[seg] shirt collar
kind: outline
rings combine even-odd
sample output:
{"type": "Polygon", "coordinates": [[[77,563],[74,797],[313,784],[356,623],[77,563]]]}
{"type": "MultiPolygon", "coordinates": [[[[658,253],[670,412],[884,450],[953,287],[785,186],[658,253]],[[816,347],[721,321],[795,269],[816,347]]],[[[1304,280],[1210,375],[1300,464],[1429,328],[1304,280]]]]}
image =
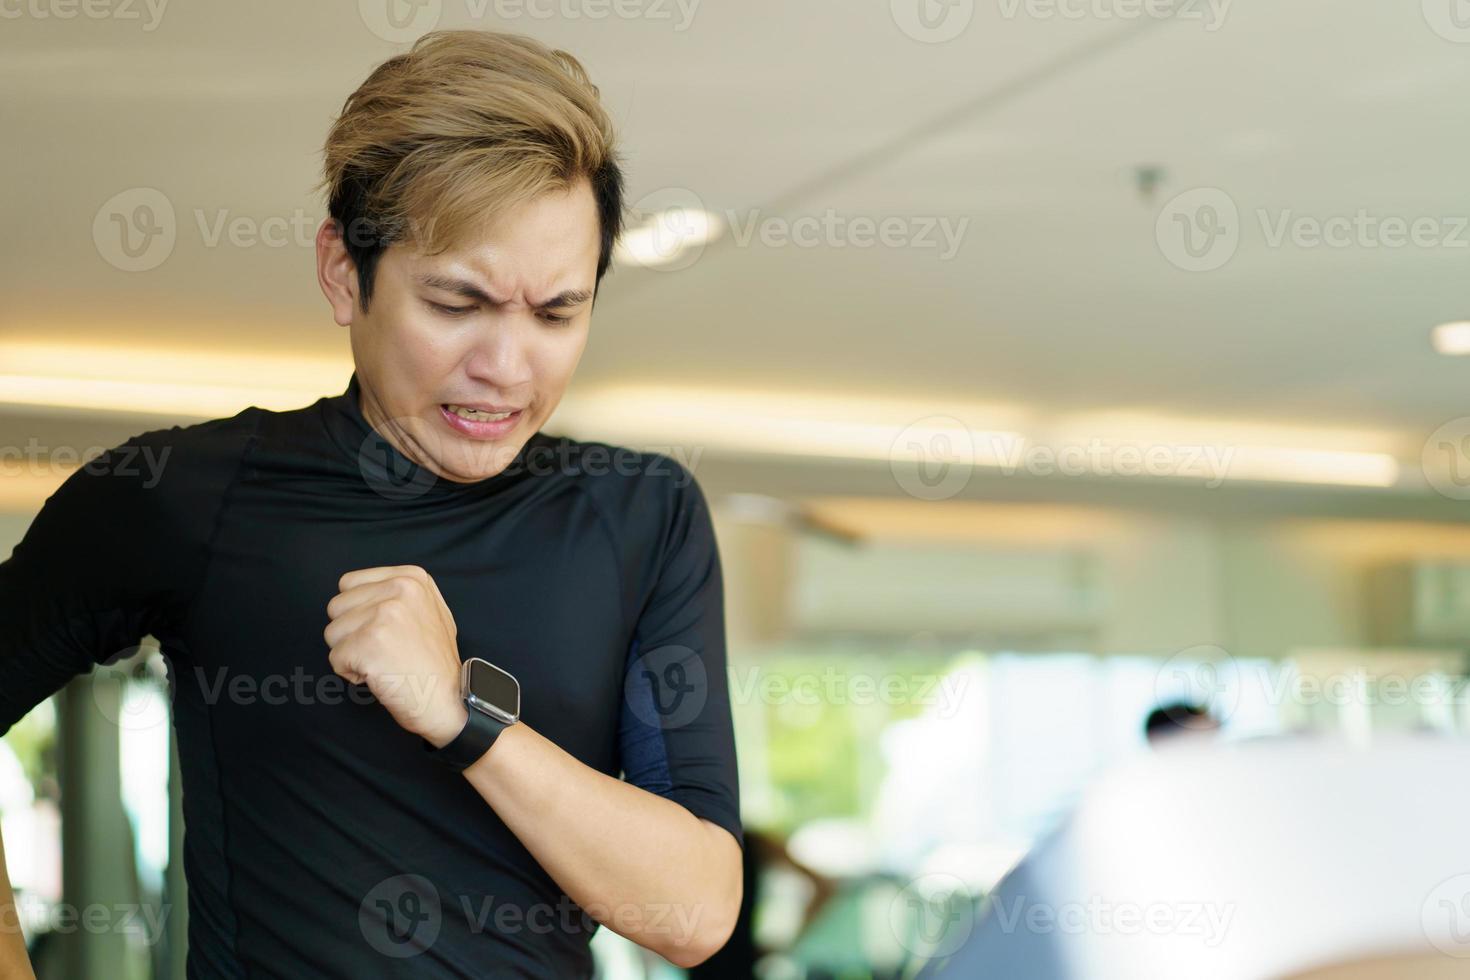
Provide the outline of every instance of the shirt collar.
{"type": "Polygon", "coordinates": [[[366,484],[387,498],[404,500],[424,495],[482,492],[518,481],[528,475],[527,461],[530,450],[549,439],[539,431],[528,438],[511,462],[499,473],[481,480],[468,483],[445,479],[407,458],[392,443],[369,424],[361,409],[361,385],[355,369],[341,394],[323,399],[323,417],[326,427],[334,442],[352,460],[366,484]]]}

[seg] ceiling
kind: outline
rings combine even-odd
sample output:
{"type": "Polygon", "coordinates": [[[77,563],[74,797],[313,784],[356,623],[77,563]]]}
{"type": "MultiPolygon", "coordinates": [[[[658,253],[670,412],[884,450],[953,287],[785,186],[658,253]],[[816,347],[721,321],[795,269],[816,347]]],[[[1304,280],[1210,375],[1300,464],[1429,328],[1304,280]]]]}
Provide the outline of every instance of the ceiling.
{"type": "MultiPolygon", "coordinates": [[[[1434,354],[1428,331],[1441,320],[1470,319],[1470,233],[1453,219],[1468,215],[1470,40],[1439,2],[1187,3],[1172,20],[1148,15],[1156,0],[880,0],[825,2],[622,0],[631,17],[595,17],[611,0],[426,0],[416,25],[525,32],[574,53],[587,67],[621,131],[632,203],[675,191],[733,219],[736,229],[764,219],[841,222],[819,248],[739,239],[731,230],[680,269],[616,268],[605,286],[572,395],[612,385],[731,387],[918,401],[945,415],[978,403],[1022,409],[1031,417],[1206,419],[1361,431],[1373,449],[1389,438],[1409,457],[1440,424],[1466,414],[1470,361],[1434,354]],[[1176,195],[1198,188],[1238,209],[1238,245],[1218,269],[1190,272],[1171,234],[1176,195]],[[1279,222],[1359,216],[1433,221],[1433,245],[1390,246],[1372,229],[1346,248],[1270,241],[1279,222]],[[854,219],[897,219],[898,243],[865,247],[845,227],[854,219]],[[911,4],[939,13],[955,38],[929,42],[911,4]],[[1161,168],[1152,197],[1137,186],[1139,166],[1161,168]],[[949,257],[939,228],[964,229],[949,257]]],[[[375,64],[406,46],[386,40],[382,3],[208,2],[98,2],[103,17],[60,18],[63,0],[31,0],[0,32],[0,130],[7,134],[0,271],[0,340],[346,357],[347,346],[315,284],[311,234],[325,209],[313,195],[321,141],[340,103],[375,64]],[[165,261],[146,271],[122,271],[94,244],[93,225],[109,200],[141,187],[161,192],[177,215],[177,241],[165,261]],[[279,247],[207,243],[220,217],[305,223],[279,247]]]]}

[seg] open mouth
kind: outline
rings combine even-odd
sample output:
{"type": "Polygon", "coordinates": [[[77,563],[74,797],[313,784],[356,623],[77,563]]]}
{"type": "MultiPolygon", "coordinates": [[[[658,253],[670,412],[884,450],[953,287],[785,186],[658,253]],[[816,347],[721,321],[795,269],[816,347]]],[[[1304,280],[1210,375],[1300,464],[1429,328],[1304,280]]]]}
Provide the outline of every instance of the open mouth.
{"type": "Polygon", "coordinates": [[[494,412],[446,403],[440,405],[441,413],[449,425],[457,431],[475,438],[493,438],[507,433],[518,424],[523,411],[519,409],[511,411],[494,412]]]}
{"type": "Polygon", "coordinates": [[[516,411],[488,412],[483,410],[454,405],[446,403],[443,408],[471,421],[499,421],[518,413],[516,411]]]}

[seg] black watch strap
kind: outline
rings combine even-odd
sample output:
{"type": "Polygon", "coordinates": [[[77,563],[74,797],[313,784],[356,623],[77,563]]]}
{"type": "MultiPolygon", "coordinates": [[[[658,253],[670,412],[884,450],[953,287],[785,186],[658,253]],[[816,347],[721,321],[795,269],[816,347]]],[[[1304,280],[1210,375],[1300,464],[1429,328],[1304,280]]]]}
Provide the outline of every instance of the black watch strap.
{"type": "Polygon", "coordinates": [[[463,770],[477,761],[487,752],[507,725],[477,708],[466,705],[468,717],[465,725],[457,737],[439,749],[426,740],[422,740],[425,751],[456,770],[463,770]]]}

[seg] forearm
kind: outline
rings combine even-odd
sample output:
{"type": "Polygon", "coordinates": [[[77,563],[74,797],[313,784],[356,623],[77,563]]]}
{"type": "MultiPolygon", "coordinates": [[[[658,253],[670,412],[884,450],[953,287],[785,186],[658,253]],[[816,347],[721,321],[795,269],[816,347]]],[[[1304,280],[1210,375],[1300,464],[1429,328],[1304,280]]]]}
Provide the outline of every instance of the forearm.
{"type": "MultiPolygon", "coordinates": [[[[590,768],[521,722],[511,725],[464,775],[553,880],[596,921],[683,966],[701,961],[726,943],[739,912],[742,884],[741,850],[733,834],[698,818],[681,805],[590,768]]],[[[407,565],[356,569],[343,574],[327,609],[330,621],[324,631],[333,670],[353,683],[366,683],[400,725],[439,749],[457,738],[468,718],[459,686],[464,661],[457,644],[457,628],[436,584],[421,566],[407,565]],[[399,680],[425,677],[424,696],[405,697],[399,680]]],[[[734,753],[728,736],[718,748],[734,753]]],[[[698,580],[718,583],[714,571],[698,580]]],[[[723,678],[723,666],[710,675],[723,678]]]]}
{"type": "Polygon", "coordinates": [[[0,975],[11,980],[34,980],[34,975],[25,946],[24,937],[19,924],[19,917],[9,879],[4,856],[3,840],[0,840],[0,975]]]}
{"type": "Polygon", "coordinates": [[[508,728],[484,757],[464,771],[467,778],[565,893],[599,923],[684,967],[702,961],[728,939],[740,907],[742,883],[739,846],[726,830],[698,818],[682,806],[586,766],[521,722],[508,728]]]}

